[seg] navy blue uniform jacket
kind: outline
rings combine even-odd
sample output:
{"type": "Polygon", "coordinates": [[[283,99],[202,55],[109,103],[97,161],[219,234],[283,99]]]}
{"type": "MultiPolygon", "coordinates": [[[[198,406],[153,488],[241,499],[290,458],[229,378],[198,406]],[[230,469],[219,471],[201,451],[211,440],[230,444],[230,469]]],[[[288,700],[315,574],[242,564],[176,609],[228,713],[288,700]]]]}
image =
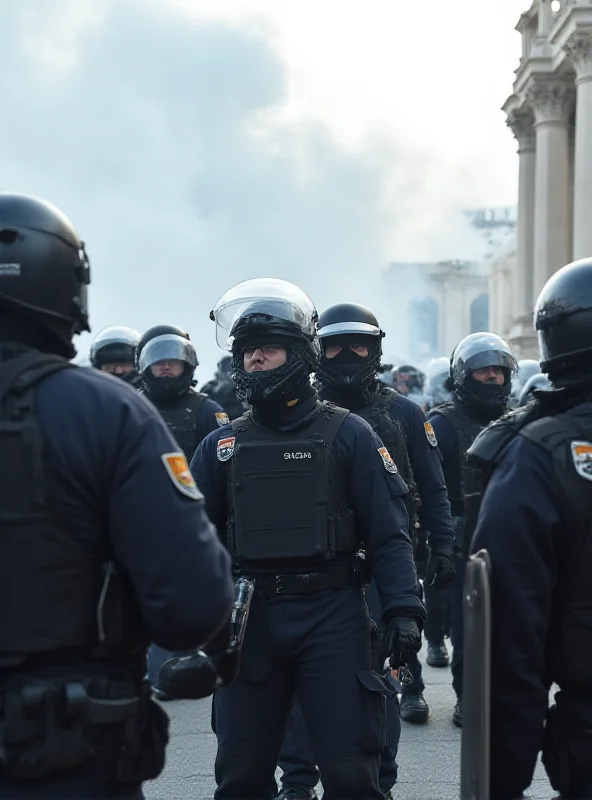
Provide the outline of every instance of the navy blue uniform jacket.
{"type": "Polygon", "coordinates": [[[441,463],[442,460],[437,441],[430,434],[429,424],[425,415],[417,404],[403,395],[397,395],[393,399],[390,409],[391,418],[399,421],[403,428],[410,462],[421,500],[419,511],[419,519],[423,529],[428,531],[430,545],[437,548],[440,544],[449,548],[456,549],[456,539],[452,524],[449,500],[441,463]]]}
{"type": "Polygon", "coordinates": [[[545,678],[545,657],[553,591],[558,573],[558,561],[566,531],[565,518],[554,482],[550,457],[542,448],[519,435],[512,441],[502,464],[494,471],[484,495],[478,523],[471,546],[472,554],[485,547],[490,552],[492,565],[492,621],[491,746],[492,800],[518,797],[530,785],[538,753],[542,746],[543,729],[548,703],[549,685],[545,678]]]}
{"type": "MultiPolygon", "coordinates": [[[[417,595],[417,580],[408,528],[408,518],[402,497],[408,490],[400,475],[387,471],[379,451],[383,445],[367,422],[349,413],[343,422],[334,441],[334,451],[349,491],[351,507],[354,512],[358,528],[365,543],[368,561],[380,595],[381,606],[384,614],[395,611],[407,611],[421,619],[425,619],[425,610],[417,595]]],[[[227,471],[230,462],[220,462],[217,457],[217,442],[232,435],[231,425],[210,433],[199,446],[191,463],[192,473],[205,496],[208,515],[224,539],[227,519],[227,471]]]]}
{"type": "Polygon", "coordinates": [[[170,651],[196,648],[211,638],[229,620],[234,596],[229,557],[206,515],[202,496],[189,497],[168,470],[162,456],[180,451],[154,407],[123,381],[88,368],[64,369],[41,382],[37,391],[38,418],[48,460],[55,479],[54,501],[60,514],[92,550],[101,549],[108,540],[114,560],[128,572],[141,608],[146,631],[151,640],[170,651]]]}

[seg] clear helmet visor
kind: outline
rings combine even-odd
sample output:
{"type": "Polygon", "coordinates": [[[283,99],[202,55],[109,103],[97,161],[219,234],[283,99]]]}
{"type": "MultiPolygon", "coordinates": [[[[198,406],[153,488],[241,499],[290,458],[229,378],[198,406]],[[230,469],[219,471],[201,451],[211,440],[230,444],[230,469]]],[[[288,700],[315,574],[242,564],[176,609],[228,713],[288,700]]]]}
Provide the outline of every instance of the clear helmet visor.
{"type": "Polygon", "coordinates": [[[140,340],[140,336],[139,332],[124,326],[113,326],[105,329],[98,333],[92,344],[91,349],[96,351],[108,345],[117,344],[123,344],[132,347],[136,347],[140,340]]]}
{"type": "Polygon", "coordinates": [[[146,370],[159,362],[177,360],[189,365],[194,370],[197,365],[197,359],[195,350],[191,342],[180,336],[168,334],[153,338],[143,348],[139,356],[138,365],[139,372],[143,374],[146,370]]]}
{"type": "Polygon", "coordinates": [[[264,315],[296,327],[307,336],[314,337],[317,314],[314,304],[307,294],[292,283],[277,278],[259,278],[241,282],[227,291],[218,301],[209,316],[216,324],[216,340],[220,348],[231,351],[234,338],[232,331],[240,320],[252,315],[264,315]]]}
{"type": "Polygon", "coordinates": [[[484,332],[469,335],[459,343],[453,354],[452,369],[456,379],[461,381],[475,370],[493,366],[498,366],[508,369],[511,374],[517,370],[517,362],[510,346],[500,337],[492,333],[484,332]]]}

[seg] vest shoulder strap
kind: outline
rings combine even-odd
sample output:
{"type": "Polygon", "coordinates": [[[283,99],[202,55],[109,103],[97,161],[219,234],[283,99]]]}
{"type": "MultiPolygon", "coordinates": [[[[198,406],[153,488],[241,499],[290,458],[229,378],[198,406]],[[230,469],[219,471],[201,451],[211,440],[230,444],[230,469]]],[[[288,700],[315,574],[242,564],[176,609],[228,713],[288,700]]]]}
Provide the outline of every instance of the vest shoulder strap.
{"type": "Polygon", "coordinates": [[[36,350],[32,350],[0,364],[0,404],[9,392],[23,394],[38,384],[45,378],[54,373],[69,368],[77,368],[77,366],[69,361],[56,355],[42,353],[36,350]]]}

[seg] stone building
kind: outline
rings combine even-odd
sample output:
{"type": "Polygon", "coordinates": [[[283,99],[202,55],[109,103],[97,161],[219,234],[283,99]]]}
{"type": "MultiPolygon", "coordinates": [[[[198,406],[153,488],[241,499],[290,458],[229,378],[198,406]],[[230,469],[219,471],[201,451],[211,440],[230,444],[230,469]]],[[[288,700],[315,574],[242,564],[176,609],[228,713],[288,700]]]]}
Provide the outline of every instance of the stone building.
{"type": "Polygon", "coordinates": [[[473,260],[446,260],[422,263],[392,262],[383,276],[384,296],[388,298],[389,312],[382,315],[387,334],[384,346],[386,360],[406,360],[420,367],[433,357],[450,354],[457,343],[469,333],[491,329],[488,278],[491,270],[490,258],[506,242],[515,238],[516,212],[515,208],[481,209],[465,212],[469,224],[480,233],[480,247],[473,260]]]}
{"type": "Polygon", "coordinates": [[[521,15],[516,28],[522,35],[522,56],[515,74],[513,92],[503,106],[507,122],[518,142],[519,170],[518,224],[515,250],[500,251],[493,260],[491,277],[493,328],[509,337],[521,357],[537,356],[536,339],[532,329],[532,310],[540,289],[555,271],[572,260],[592,255],[592,0],[534,0],[530,8],[521,15]]]}

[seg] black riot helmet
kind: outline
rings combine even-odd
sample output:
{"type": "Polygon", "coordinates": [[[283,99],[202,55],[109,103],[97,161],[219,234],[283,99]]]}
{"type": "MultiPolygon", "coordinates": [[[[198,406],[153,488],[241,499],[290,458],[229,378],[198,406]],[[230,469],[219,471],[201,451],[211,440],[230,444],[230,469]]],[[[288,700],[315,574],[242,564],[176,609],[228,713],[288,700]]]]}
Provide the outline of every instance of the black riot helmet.
{"type": "Polygon", "coordinates": [[[179,327],[172,325],[158,325],[147,330],[141,338],[137,348],[136,358],[138,371],[142,378],[147,394],[154,399],[172,399],[182,396],[188,392],[193,382],[193,378],[198,362],[196,352],[190,340],[189,334],[179,327]],[[151,368],[159,362],[173,360],[183,362],[183,372],[177,376],[155,376],[151,368]]]}
{"type": "Polygon", "coordinates": [[[342,303],[331,306],[321,313],[318,320],[317,329],[322,351],[322,356],[316,372],[316,378],[320,386],[334,394],[359,394],[364,402],[369,402],[374,391],[382,353],[382,340],[385,335],[381,329],[376,317],[369,309],[361,305],[352,303],[342,303]],[[366,358],[355,353],[350,346],[357,344],[366,344],[369,352],[366,358]],[[327,348],[334,345],[342,347],[340,352],[332,358],[327,357],[327,348]]]}
{"type": "Polygon", "coordinates": [[[132,363],[135,367],[136,355],[136,349],[140,340],[140,333],[126,326],[111,326],[101,331],[94,340],[90,349],[90,360],[93,367],[100,370],[105,363],[132,363]]]}
{"type": "Polygon", "coordinates": [[[320,353],[316,330],[317,312],[311,300],[300,288],[289,282],[274,278],[260,278],[241,282],[223,294],[210,314],[210,318],[216,322],[216,338],[220,347],[233,351],[233,372],[239,398],[253,405],[284,403],[297,398],[310,383],[310,375],[316,367],[320,353]],[[271,370],[247,373],[244,367],[243,350],[248,347],[276,343],[286,348],[285,364],[271,370]]]}
{"type": "Polygon", "coordinates": [[[452,355],[450,368],[451,380],[449,384],[456,399],[479,413],[486,415],[491,414],[492,419],[502,414],[507,409],[511,388],[511,377],[517,368],[516,360],[510,347],[501,337],[489,332],[478,332],[465,337],[455,348],[452,355]],[[491,366],[498,366],[502,368],[504,376],[504,384],[484,383],[472,378],[473,371],[491,366]]]}
{"type": "Polygon", "coordinates": [[[20,194],[0,192],[0,307],[9,313],[33,321],[52,334],[56,344],[55,351],[70,358],[76,354],[71,341],[75,334],[90,330],[88,317],[87,288],[90,282],[90,265],[83,244],[69,219],[57,208],[46,201],[20,194]]]}
{"type": "Polygon", "coordinates": [[[589,380],[591,372],[590,361],[592,354],[592,257],[573,262],[562,268],[551,277],[544,286],[535,305],[534,316],[534,323],[538,336],[542,372],[547,373],[553,383],[558,379],[568,378],[573,383],[585,377],[589,380]]]}

